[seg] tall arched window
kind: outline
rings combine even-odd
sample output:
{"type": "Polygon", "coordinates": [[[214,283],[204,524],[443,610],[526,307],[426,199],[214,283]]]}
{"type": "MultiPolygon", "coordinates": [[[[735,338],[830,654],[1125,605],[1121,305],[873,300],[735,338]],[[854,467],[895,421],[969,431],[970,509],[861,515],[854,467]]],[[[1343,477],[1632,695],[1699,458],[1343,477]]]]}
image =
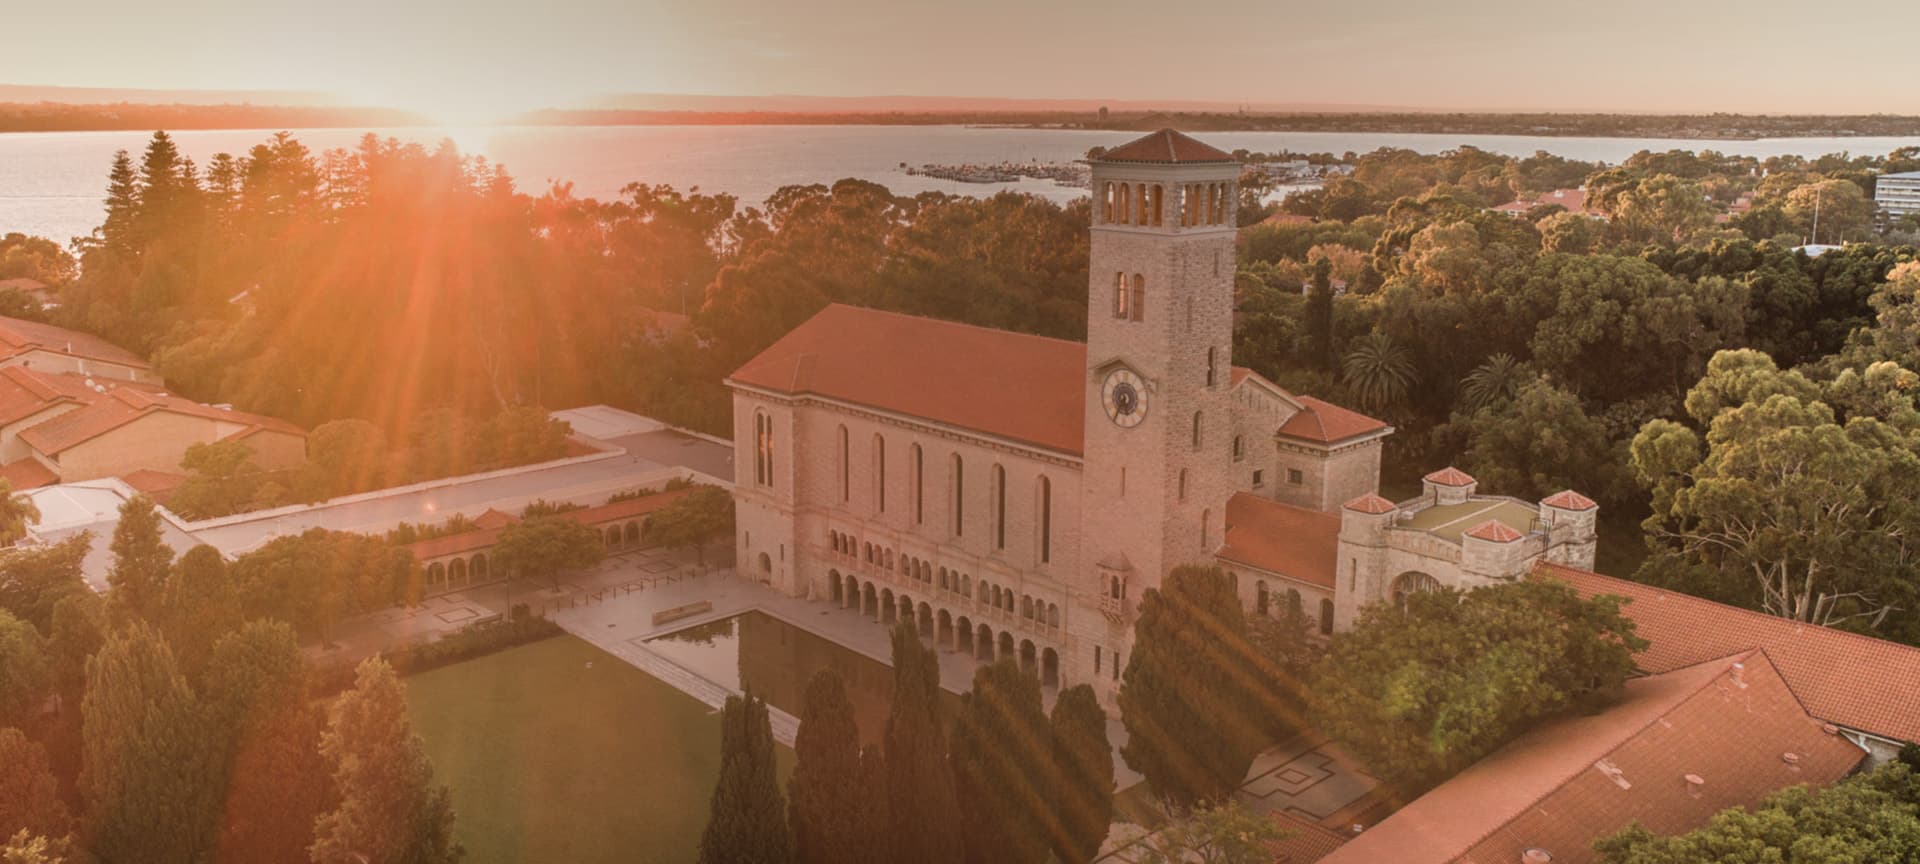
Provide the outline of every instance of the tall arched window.
{"type": "Polygon", "coordinates": [[[1196,411],[1193,416],[1192,425],[1192,445],[1193,449],[1197,450],[1201,449],[1203,442],[1203,427],[1202,412],[1196,411]]]}
{"type": "Polygon", "coordinates": [[[1185,500],[1187,496],[1187,470],[1183,468],[1178,472],[1177,479],[1177,500],[1185,500]]]}
{"type": "Polygon", "coordinates": [[[763,412],[755,412],[756,481],[759,485],[770,486],[773,482],[773,430],[771,418],[763,412]]]}
{"type": "Polygon", "coordinates": [[[1117,222],[1123,224],[1131,222],[1131,184],[1121,183],[1118,188],[1119,196],[1116,208],[1117,222]]]}
{"type": "Polygon", "coordinates": [[[1039,533],[1039,559],[1042,564],[1050,563],[1051,539],[1051,486],[1049,478],[1043,475],[1038,480],[1039,494],[1038,511],[1039,533]]]}
{"type": "Polygon", "coordinates": [[[1334,627],[1334,602],[1329,599],[1321,599],[1320,604],[1320,632],[1324,635],[1331,635],[1334,627]]]}
{"type": "Polygon", "coordinates": [[[1256,580],[1256,614],[1266,616],[1269,611],[1270,601],[1268,589],[1264,580],[1256,580]]]}
{"type": "Polygon", "coordinates": [[[1115,318],[1124,320],[1130,318],[1129,291],[1125,272],[1115,271],[1114,281],[1113,314],[1115,318]]]}
{"type": "Polygon", "coordinates": [[[1206,386],[1210,388],[1216,386],[1217,374],[1217,348],[1209,346],[1206,353],[1206,386]]]}
{"type": "Polygon", "coordinates": [[[1006,473],[1003,466],[995,463],[992,474],[992,481],[994,536],[994,548],[1003,551],[1006,546],[1006,473]]]}
{"type": "Polygon", "coordinates": [[[1211,541],[1211,510],[1207,509],[1202,512],[1200,531],[1200,537],[1203,554],[1210,554],[1213,550],[1213,545],[1211,541]]]}
{"type": "Polygon", "coordinates": [[[837,432],[839,468],[841,482],[842,502],[850,501],[850,455],[849,434],[846,425],[839,425],[837,432]]]}
{"type": "Polygon", "coordinates": [[[1135,273],[1132,278],[1132,295],[1130,320],[1138,322],[1143,320],[1144,314],[1146,283],[1143,274],[1135,273]]]}
{"type": "Polygon", "coordinates": [[[950,503],[951,521],[951,530],[954,536],[964,536],[964,465],[962,457],[957,453],[952,456],[951,465],[951,479],[952,499],[950,503]]]}
{"type": "Polygon", "coordinates": [[[1244,460],[1244,440],[1242,436],[1236,435],[1233,440],[1232,447],[1232,457],[1233,461],[1238,462],[1244,460]]]}
{"type": "Polygon", "coordinates": [[[915,524],[922,524],[924,519],[923,483],[924,465],[923,452],[921,447],[918,443],[911,445],[910,456],[910,474],[909,478],[913,503],[913,520],[915,524]]]}
{"type": "Polygon", "coordinates": [[[1151,225],[1155,227],[1161,227],[1163,223],[1163,185],[1155,184],[1150,187],[1150,217],[1151,225]]]}
{"type": "Polygon", "coordinates": [[[1137,185],[1136,196],[1140,205],[1136,208],[1136,215],[1135,224],[1141,226],[1149,225],[1149,215],[1148,186],[1144,182],[1137,185]]]}
{"type": "Polygon", "coordinates": [[[878,512],[884,513],[886,509],[886,447],[884,437],[878,432],[873,437],[874,467],[874,495],[875,505],[878,512]]]}
{"type": "Polygon", "coordinates": [[[1116,191],[1114,182],[1108,181],[1103,185],[1102,206],[1102,223],[1110,223],[1114,221],[1116,191]]]}

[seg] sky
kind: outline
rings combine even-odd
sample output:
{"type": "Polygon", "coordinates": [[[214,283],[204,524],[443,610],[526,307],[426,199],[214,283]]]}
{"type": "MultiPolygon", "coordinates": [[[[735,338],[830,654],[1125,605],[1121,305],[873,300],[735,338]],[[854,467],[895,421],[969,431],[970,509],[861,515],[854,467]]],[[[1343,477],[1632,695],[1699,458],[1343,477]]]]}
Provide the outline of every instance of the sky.
{"type": "Polygon", "coordinates": [[[576,107],[613,93],[880,95],[1176,100],[1480,110],[1802,113],[1920,113],[1920,3],[1913,0],[1472,0],[1181,0],[971,0],[962,3],[921,0],[297,0],[0,0],[0,22],[17,35],[0,54],[0,83],[62,86],[325,91],[352,103],[408,108],[467,121],[540,107],[576,107]]]}

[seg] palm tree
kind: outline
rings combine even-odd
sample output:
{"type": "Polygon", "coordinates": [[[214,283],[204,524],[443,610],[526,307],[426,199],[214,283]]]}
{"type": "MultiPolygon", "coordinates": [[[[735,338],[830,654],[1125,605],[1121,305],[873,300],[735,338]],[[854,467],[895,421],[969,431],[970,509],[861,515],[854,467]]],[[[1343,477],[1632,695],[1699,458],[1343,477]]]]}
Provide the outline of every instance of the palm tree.
{"type": "Polygon", "coordinates": [[[1531,370],[1511,355],[1503,352],[1493,355],[1469,373],[1462,381],[1460,407],[1469,415],[1498,402],[1513,398],[1525,383],[1533,377],[1531,370]]]}
{"type": "Polygon", "coordinates": [[[1417,371],[1409,352],[1395,344],[1388,334],[1376,331],[1361,337],[1342,361],[1343,379],[1363,409],[1377,410],[1389,407],[1402,401],[1417,378],[1417,371]]]}
{"type": "Polygon", "coordinates": [[[0,478],[0,546],[11,546],[26,536],[26,525],[40,522],[41,514],[32,500],[24,494],[15,494],[9,481],[0,478]]]}

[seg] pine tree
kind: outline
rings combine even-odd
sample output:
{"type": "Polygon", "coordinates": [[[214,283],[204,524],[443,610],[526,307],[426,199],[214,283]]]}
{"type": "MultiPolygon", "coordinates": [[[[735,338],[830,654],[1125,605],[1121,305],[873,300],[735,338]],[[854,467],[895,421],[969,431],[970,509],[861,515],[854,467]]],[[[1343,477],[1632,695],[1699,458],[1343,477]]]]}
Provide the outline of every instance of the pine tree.
{"type": "Polygon", "coordinates": [[[143,616],[154,613],[163,597],[174,552],[161,538],[160,518],[152,500],[143,495],[137,495],[122,504],[110,548],[114,561],[108,573],[108,582],[114,588],[113,597],[123,607],[143,616]]]}
{"type": "Polygon", "coordinates": [[[891,860],[919,864],[957,864],[964,859],[964,846],[956,817],[957,801],[945,736],[938,713],[940,695],[938,657],[919,640],[914,622],[903,619],[892,633],[894,692],[884,740],[889,802],[888,838],[891,844],[891,860]]]}
{"type": "Polygon", "coordinates": [[[453,838],[454,816],[447,787],[433,784],[432,767],[408,718],[402,683],[386,661],[375,656],[359,664],[355,688],[339,696],[332,707],[329,725],[321,737],[320,751],[331,768],[339,797],[337,806],[319,818],[310,855],[314,864],[450,864],[459,860],[465,851],[453,838]]]}
{"type": "Polygon", "coordinates": [[[840,675],[829,668],[816,673],[809,682],[795,743],[796,763],[789,784],[789,818],[794,847],[794,860],[800,864],[843,864],[856,858],[858,846],[869,843],[861,821],[861,745],[853,708],[840,675]]]}
{"type": "Polygon", "coordinates": [[[962,708],[953,728],[952,760],[960,823],[970,864],[1041,864],[1049,853],[1057,796],[1046,785],[1060,776],[1053,764],[1054,750],[1037,678],[1023,671],[1010,656],[976,670],[970,691],[962,697],[962,708]]]}
{"type": "Polygon", "coordinates": [[[88,663],[88,683],[82,706],[82,770],[79,787],[87,807],[83,834],[89,847],[102,863],[149,862],[156,864],[194,864],[209,854],[220,800],[204,717],[164,640],[145,623],[138,623],[110,638],[88,663]]]}
{"type": "Polygon", "coordinates": [[[281,622],[255,621],[219,640],[207,665],[205,690],[211,725],[219,740],[228,743],[221,766],[228,793],[214,860],[218,862],[305,861],[317,818],[334,805],[331,779],[318,745],[325,722],[324,712],[308,701],[302,656],[291,627],[281,622]]]}
{"type": "Polygon", "coordinates": [[[778,785],[773,741],[766,702],[750,695],[729,697],[723,709],[720,775],[711,800],[710,817],[701,841],[699,864],[787,864],[793,860],[792,841],[787,828],[785,808],[778,785]]]}
{"type": "Polygon", "coordinates": [[[46,751],[39,743],[29,739],[16,728],[0,728],[0,836],[10,837],[22,830],[37,837],[64,837],[71,828],[71,819],[66,804],[60,796],[59,783],[52,772],[46,751]]]}
{"type": "Polygon", "coordinates": [[[98,230],[99,241],[106,249],[123,258],[129,260],[137,254],[138,245],[133,233],[135,224],[139,218],[140,190],[129,153],[124,150],[116,151],[110,171],[104,222],[98,230]]]}
{"type": "Polygon", "coordinates": [[[1107,733],[1107,715],[1091,687],[1083,684],[1066,689],[1058,696],[1050,719],[1051,737],[1060,779],[1055,808],[1058,817],[1052,843],[1054,856],[1062,864],[1083,864],[1094,859],[1106,837],[1112,820],[1115,779],[1111,745],[1107,733]]]}
{"type": "Polygon", "coordinates": [[[1119,702],[1129,741],[1121,750],[1129,766],[1143,774],[1156,794],[1181,809],[1206,801],[1225,801],[1238,786],[1266,738],[1255,697],[1260,678],[1253,665],[1241,606],[1227,575],[1217,567],[1176,566],[1160,589],[1148,591],[1142,602],[1133,647],[1124,672],[1119,702]]]}

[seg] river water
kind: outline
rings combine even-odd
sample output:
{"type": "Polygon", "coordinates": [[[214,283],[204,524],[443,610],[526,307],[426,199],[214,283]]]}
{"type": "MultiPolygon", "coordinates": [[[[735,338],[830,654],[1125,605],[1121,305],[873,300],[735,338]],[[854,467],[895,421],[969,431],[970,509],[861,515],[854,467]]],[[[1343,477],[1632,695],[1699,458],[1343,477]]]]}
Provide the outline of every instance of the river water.
{"type": "MultiPolygon", "coordinates": [[[[1009,184],[974,184],[906,174],[901,165],[1057,161],[1079,158],[1092,146],[1122,144],[1138,133],[940,126],[667,126],[412,128],[372,131],[427,144],[449,137],[464,150],[506,165],[523,191],[540,192],[551,182],[572,182],[576,196],[609,198],[630,181],[735,194],[746,204],[758,204],[779,187],[855,177],[879,182],[904,195],[933,190],[978,195],[1010,188],[1065,201],[1085,192],[1032,178],[1009,184]]],[[[16,231],[61,239],[88,234],[100,221],[108,168],[115,150],[139,153],[150,133],[142,132],[0,133],[0,233],[16,231]]],[[[1879,155],[1920,140],[1884,137],[1763,139],[1743,141],[1380,133],[1226,132],[1199,136],[1224,149],[1339,153],[1397,146],[1429,154],[1464,145],[1521,157],[1543,150],[1569,158],[1617,163],[1639,150],[1702,149],[1762,157],[1791,154],[1814,156],[1836,152],[1879,155]]],[[[217,152],[241,153],[270,136],[265,129],[175,132],[181,151],[202,165],[217,152]]],[[[313,151],[352,146],[365,129],[293,130],[313,151]]]]}

